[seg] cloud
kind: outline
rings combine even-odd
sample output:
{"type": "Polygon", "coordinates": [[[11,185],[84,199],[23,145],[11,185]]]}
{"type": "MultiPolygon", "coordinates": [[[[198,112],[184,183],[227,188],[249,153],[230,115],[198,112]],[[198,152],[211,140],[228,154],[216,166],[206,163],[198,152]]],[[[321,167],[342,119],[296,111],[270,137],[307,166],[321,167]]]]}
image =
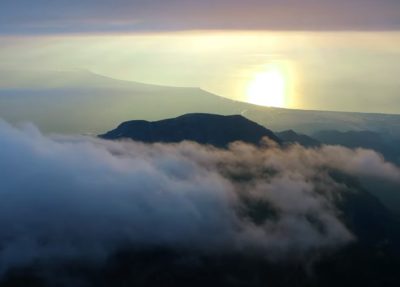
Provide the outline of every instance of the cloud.
{"type": "Polygon", "coordinates": [[[299,146],[283,149],[269,144],[267,148],[258,148],[242,143],[233,143],[227,151],[188,142],[177,144],[144,144],[128,141],[114,142],[80,136],[44,136],[32,124],[18,129],[0,121],[0,267],[3,274],[14,267],[29,265],[35,262],[74,259],[102,260],[126,244],[136,246],[162,246],[192,251],[223,252],[241,252],[254,249],[268,260],[286,260],[311,256],[314,252],[337,248],[356,239],[343,223],[334,203],[347,188],[329,176],[329,168],[356,176],[373,176],[390,181],[399,179],[400,170],[372,152],[334,147],[323,147],[319,149],[305,149],[299,146]]]}
{"type": "Polygon", "coordinates": [[[100,0],[87,0],[83,1],[71,0],[50,1],[46,0],[37,0],[33,6],[29,0],[4,0],[1,4],[0,15],[1,33],[52,33],[75,32],[117,32],[136,31],[210,29],[219,29],[298,30],[391,30],[399,28],[399,1],[387,0],[382,1],[372,0],[333,1],[323,0],[283,0],[279,1],[259,0],[249,0],[245,2],[237,0],[200,1],[192,0],[147,1],[139,0],[116,0],[112,2],[100,0]]]}

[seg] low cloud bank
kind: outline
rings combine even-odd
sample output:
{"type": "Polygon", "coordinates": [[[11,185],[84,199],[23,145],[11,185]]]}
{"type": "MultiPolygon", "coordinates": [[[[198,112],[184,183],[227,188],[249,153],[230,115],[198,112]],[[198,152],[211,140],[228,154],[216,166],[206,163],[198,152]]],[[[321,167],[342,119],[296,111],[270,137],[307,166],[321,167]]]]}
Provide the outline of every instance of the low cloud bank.
{"type": "Polygon", "coordinates": [[[227,151],[188,142],[177,144],[144,144],[128,141],[114,142],[82,136],[44,136],[33,125],[17,129],[0,121],[0,272],[4,273],[14,267],[29,265],[37,261],[77,259],[104,259],[124,244],[142,246],[162,246],[196,251],[219,252],[255,251],[272,260],[284,260],[342,246],[356,239],[341,221],[341,215],[334,204],[348,188],[329,175],[332,170],[359,177],[367,176],[395,182],[400,180],[400,169],[384,161],[380,155],[368,150],[352,150],[340,147],[325,146],[318,149],[308,149],[298,146],[282,149],[267,140],[265,149],[241,143],[233,143],[227,151]]]}

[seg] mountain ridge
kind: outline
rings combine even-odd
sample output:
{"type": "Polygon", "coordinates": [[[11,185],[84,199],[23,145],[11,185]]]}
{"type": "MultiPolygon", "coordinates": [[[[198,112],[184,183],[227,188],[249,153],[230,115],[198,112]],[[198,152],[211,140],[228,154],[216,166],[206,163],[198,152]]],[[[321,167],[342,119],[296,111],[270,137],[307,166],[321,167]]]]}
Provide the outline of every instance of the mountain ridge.
{"type": "Polygon", "coordinates": [[[189,113],[175,118],[171,118],[158,121],[152,121],[134,120],[121,123],[117,128],[99,136],[106,139],[115,139],[128,138],[139,141],[146,142],[178,142],[186,140],[193,141],[203,144],[210,144],[219,147],[225,147],[230,143],[236,141],[241,141],[253,144],[258,145],[263,137],[267,137],[279,144],[282,142],[272,131],[240,115],[219,115],[204,113],[189,113]]]}

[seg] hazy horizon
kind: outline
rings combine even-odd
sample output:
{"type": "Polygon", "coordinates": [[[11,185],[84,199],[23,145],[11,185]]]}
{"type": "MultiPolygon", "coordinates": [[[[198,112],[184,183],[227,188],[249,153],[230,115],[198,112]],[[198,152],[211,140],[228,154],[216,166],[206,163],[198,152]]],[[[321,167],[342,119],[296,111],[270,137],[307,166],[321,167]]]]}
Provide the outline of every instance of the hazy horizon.
{"type": "MultiPolygon", "coordinates": [[[[108,81],[115,81],[115,88],[120,88],[120,84],[125,84],[128,86],[131,84],[141,84],[156,88],[198,89],[207,93],[227,99],[260,107],[294,110],[306,111],[327,112],[352,113],[379,114],[396,115],[400,114],[400,112],[389,112],[357,110],[308,108],[281,106],[269,106],[254,102],[249,102],[247,98],[245,97],[237,99],[222,95],[207,89],[200,86],[162,84],[155,82],[138,81],[133,79],[125,79],[94,72],[90,70],[81,68],[60,70],[40,69],[13,69],[9,70],[0,68],[0,75],[6,75],[4,73],[19,74],[19,77],[12,79],[8,76],[3,77],[0,81],[0,89],[3,89],[3,96],[9,92],[23,90],[30,90],[35,91],[43,89],[43,91],[60,88],[68,88],[68,81],[59,80],[51,83],[40,82],[36,81],[38,74],[56,75],[60,74],[60,75],[64,74],[92,76],[102,78],[108,81]],[[1,87],[2,83],[6,83],[5,78],[7,79],[7,85],[1,87]]],[[[91,85],[85,85],[80,88],[89,88],[91,85]]],[[[78,88],[75,82],[73,88],[78,88]]],[[[112,85],[107,87],[108,88],[112,88],[112,85]]],[[[95,84],[92,88],[96,88],[95,84]]],[[[73,79],[77,80],[78,78],[73,79]]]]}

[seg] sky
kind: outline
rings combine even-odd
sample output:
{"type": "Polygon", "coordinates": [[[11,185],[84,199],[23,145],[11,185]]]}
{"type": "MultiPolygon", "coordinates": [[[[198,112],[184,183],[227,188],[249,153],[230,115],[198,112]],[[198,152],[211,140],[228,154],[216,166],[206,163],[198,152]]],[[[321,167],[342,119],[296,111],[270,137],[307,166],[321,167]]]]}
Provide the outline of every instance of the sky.
{"type": "Polygon", "coordinates": [[[400,44],[400,0],[354,0],[350,1],[304,0],[256,0],[242,1],[234,0],[206,1],[117,0],[113,1],[97,0],[70,0],[48,1],[5,0],[0,2],[0,58],[2,70],[86,70],[117,79],[171,86],[194,86],[231,99],[265,105],[304,109],[396,113],[400,113],[400,88],[396,75],[400,74],[400,53],[397,48],[400,44]]]}
{"type": "Polygon", "coordinates": [[[161,31],[200,29],[279,30],[394,30],[400,28],[400,2],[396,0],[339,0],[335,1],[325,0],[249,0],[245,1],[237,0],[206,0],[202,1],[192,0],[117,0],[113,1],[99,0],[38,0],[34,1],[26,0],[2,0],[0,6],[0,31],[4,34],[23,33],[46,33],[124,31],[161,31]]]}

